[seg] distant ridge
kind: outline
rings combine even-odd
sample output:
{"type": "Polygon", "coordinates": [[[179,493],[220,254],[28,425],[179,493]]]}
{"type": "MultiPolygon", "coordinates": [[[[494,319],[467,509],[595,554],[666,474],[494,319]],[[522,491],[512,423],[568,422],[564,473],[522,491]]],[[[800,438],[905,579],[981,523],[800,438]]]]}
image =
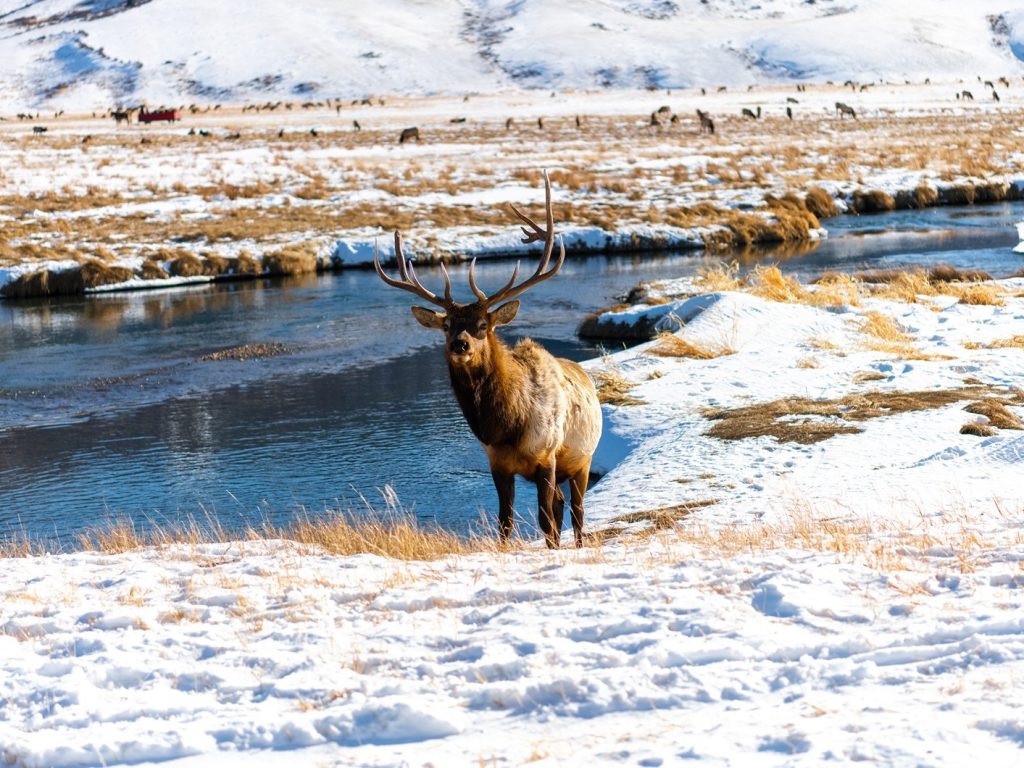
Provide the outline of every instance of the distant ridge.
{"type": "Polygon", "coordinates": [[[0,0],[0,109],[92,109],[120,104],[174,104],[283,99],[361,98],[374,94],[452,94],[530,88],[548,89],[733,87],[784,81],[889,82],[1010,77],[1024,88],[1024,10],[1008,10],[1008,0],[950,3],[943,0],[764,0],[755,4],[731,0],[579,0],[569,5],[538,0],[438,0],[428,3],[405,0],[306,0],[301,3],[261,0],[244,4],[190,0],[0,0]]]}

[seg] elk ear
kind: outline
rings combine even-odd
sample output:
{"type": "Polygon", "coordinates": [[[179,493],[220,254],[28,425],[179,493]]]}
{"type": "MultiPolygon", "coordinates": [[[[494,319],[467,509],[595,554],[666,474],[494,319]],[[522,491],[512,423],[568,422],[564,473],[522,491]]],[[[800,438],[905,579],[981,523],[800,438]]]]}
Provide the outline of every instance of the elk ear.
{"type": "Polygon", "coordinates": [[[413,314],[419,323],[425,327],[435,329],[441,329],[446,316],[444,313],[435,312],[418,306],[412,306],[411,309],[413,314]]]}
{"type": "Polygon", "coordinates": [[[502,325],[510,323],[516,316],[519,310],[520,304],[519,300],[514,300],[503,305],[497,309],[490,313],[489,317],[492,327],[496,327],[502,325]]]}

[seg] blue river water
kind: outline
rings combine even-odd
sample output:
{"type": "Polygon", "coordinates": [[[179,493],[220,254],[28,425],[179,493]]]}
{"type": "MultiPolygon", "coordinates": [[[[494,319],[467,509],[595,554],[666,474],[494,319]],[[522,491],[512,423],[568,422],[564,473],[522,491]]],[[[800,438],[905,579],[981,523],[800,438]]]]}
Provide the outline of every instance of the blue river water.
{"type": "MultiPolygon", "coordinates": [[[[403,507],[421,520],[461,533],[493,526],[496,499],[483,452],[464,423],[449,390],[439,335],[421,328],[410,315],[411,295],[385,287],[372,271],[352,270],[327,275],[145,292],[0,303],[0,538],[24,535],[72,548],[76,533],[126,517],[147,525],[174,526],[188,519],[213,520],[230,529],[338,510],[355,513],[384,506],[381,490],[390,485],[403,507]],[[249,343],[280,344],[285,353],[253,360],[202,360],[203,355],[249,343]]],[[[1004,204],[969,208],[945,208],[828,220],[829,238],[811,249],[755,251],[734,255],[748,265],[771,261],[804,278],[826,271],[951,264],[1004,276],[1024,268],[1024,257],[1012,252],[1024,206],[1004,204]]],[[[563,357],[582,359],[601,354],[600,347],[577,339],[575,329],[586,314],[614,302],[640,281],[688,275],[724,257],[697,252],[570,259],[558,276],[525,294],[520,317],[508,330],[508,339],[529,335],[563,357]]],[[[513,264],[498,261],[478,264],[479,280],[485,288],[503,284],[513,264]]],[[[533,518],[534,490],[524,484],[517,489],[522,522],[533,518]]],[[[467,291],[465,266],[450,269],[456,289],[467,291]]],[[[424,267],[419,274],[427,284],[440,284],[438,271],[424,267]]]]}

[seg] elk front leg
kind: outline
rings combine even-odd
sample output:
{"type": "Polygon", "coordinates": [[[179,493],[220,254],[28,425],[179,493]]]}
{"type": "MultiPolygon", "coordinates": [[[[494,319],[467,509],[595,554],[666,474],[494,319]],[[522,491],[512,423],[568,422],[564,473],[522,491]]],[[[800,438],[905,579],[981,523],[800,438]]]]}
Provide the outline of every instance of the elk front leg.
{"type": "Polygon", "coordinates": [[[584,518],[584,497],[588,487],[590,463],[588,462],[577,473],[570,478],[571,500],[571,517],[576,547],[580,549],[583,545],[583,539],[582,535],[584,518]]]}
{"type": "Polygon", "coordinates": [[[499,540],[503,545],[508,542],[513,526],[513,508],[515,492],[515,475],[507,474],[492,469],[492,478],[496,488],[499,500],[499,513],[498,517],[499,535],[499,540]]]}
{"type": "Polygon", "coordinates": [[[539,467],[536,473],[535,481],[538,489],[538,519],[539,525],[545,537],[546,544],[549,549],[554,549],[560,547],[560,526],[556,526],[554,503],[557,490],[555,467],[553,460],[549,467],[539,467]]]}

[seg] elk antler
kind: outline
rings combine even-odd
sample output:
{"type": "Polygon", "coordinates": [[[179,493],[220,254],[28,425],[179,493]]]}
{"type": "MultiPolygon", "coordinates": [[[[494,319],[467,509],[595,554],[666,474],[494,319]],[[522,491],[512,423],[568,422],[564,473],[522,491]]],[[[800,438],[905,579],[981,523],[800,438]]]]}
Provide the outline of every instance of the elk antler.
{"type": "Polygon", "coordinates": [[[445,282],[445,294],[443,300],[422,285],[417,276],[412,262],[405,259],[402,247],[402,240],[400,232],[395,231],[395,253],[400,279],[396,280],[385,274],[380,264],[377,243],[374,243],[374,266],[379,277],[388,285],[408,291],[431,303],[446,309],[451,307],[456,303],[452,300],[450,279],[443,262],[441,268],[445,282]]]}
{"type": "Polygon", "coordinates": [[[511,299],[521,294],[533,286],[555,275],[563,265],[565,258],[564,242],[559,237],[560,251],[559,258],[553,267],[546,272],[553,251],[555,234],[551,201],[551,190],[548,175],[544,170],[546,213],[546,227],[543,228],[513,205],[510,206],[514,214],[528,226],[521,227],[525,236],[521,241],[525,243],[544,241],[544,251],[535,273],[521,284],[515,285],[519,270],[519,263],[517,263],[510,280],[494,294],[486,295],[476,285],[474,272],[475,260],[471,263],[469,274],[470,286],[482,305],[488,307],[499,302],[511,299]]]}

